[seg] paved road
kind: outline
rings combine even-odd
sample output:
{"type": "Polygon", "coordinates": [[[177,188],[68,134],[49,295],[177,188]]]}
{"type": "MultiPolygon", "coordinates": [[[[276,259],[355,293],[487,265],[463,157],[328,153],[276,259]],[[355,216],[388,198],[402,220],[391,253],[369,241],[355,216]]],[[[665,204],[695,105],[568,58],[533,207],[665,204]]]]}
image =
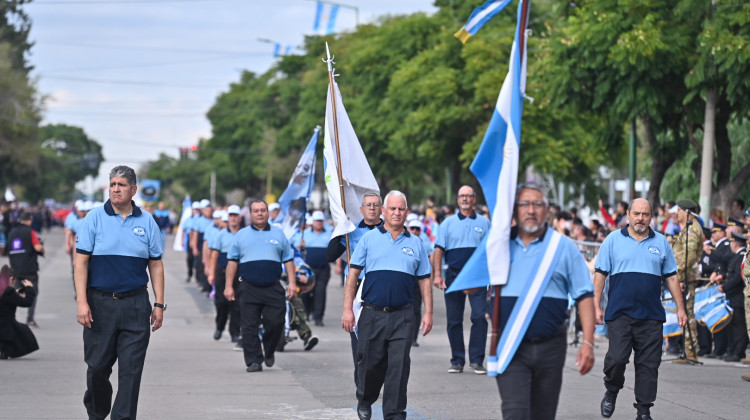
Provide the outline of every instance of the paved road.
{"type": "MultiPolygon", "coordinates": [[[[340,328],[342,289],[335,279],[329,285],[329,301],[325,319],[326,326],[313,329],[322,341],[312,352],[304,352],[299,340],[289,344],[286,352],[277,355],[275,366],[260,373],[246,374],[241,352],[234,352],[226,334],[219,342],[213,341],[213,304],[191,284],[185,284],[184,254],[172,251],[170,246],[165,255],[167,311],[163,328],[152,335],[141,389],[139,413],[143,419],[356,419],[352,364],[348,336],[340,328]]],[[[81,419],[87,417],[82,402],[85,383],[81,326],[75,322],[75,305],[68,257],[62,248],[62,231],[54,230],[43,234],[48,254],[41,264],[41,288],[37,312],[40,328],[34,330],[42,349],[24,358],[0,362],[0,419],[81,419]]],[[[468,373],[448,375],[449,355],[443,302],[436,293],[435,331],[420,340],[421,346],[412,350],[412,368],[409,386],[409,419],[500,419],[498,391],[492,379],[468,373]]],[[[750,368],[706,359],[704,366],[692,367],[664,363],[660,371],[659,398],[651,412],[655,419],[750,419],[750,383],[740,380],[740,374],[750,373],[750,368]]],[[[558,419],[599,419],[598,407],[603,391],[601,367],[607,344],[606,340],[597,340],[596,363],[592,373],[582,378],[575,370],[575,350],[571,348],[564,373],[564,387],[558,412],[558,419]]],[[[633,377],[630,366],[614,419],[632,419],[636,412],[631,408],[633,377]]],[[[25,310],[19,310],[18,320],[25,320],[25,310]]],[[[379,404],[374,411],[374,419],[381,416],[379,404]]]]}

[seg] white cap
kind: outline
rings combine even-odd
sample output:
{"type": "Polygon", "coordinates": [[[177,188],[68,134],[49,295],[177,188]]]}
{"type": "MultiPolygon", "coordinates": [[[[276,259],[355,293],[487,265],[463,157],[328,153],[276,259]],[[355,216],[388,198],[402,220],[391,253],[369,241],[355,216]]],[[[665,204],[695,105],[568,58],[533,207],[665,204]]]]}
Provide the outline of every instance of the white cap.
{"type": "Polygon", "coordinates": [[[408,222],[410,222],[414,220],[418,220],[418,215],[414,213],[409,213],[411,214],[407,215],[406,220],[408,222]]]}
{"type": "Polygon", "coordinates": [[[408,228],[420,228],[421,230],[422,226],[421,223],[417,220],[413,220],[407,223],[408,228]]]}
{"type": "Polygon", "coordinates": [[[100,201],[95,201],[93,204],[93,206],[94,208],[99,207],[104,205],[104,203],[100,201]]]}
{"type": "Polygon", "coordinates": [[[305,224],[309,226],[310,225],[312,225],[313,221],[312,217],[307,217],[305,221],[305,224]]]}
{"type": "Polygon", "coordinates": [[[214,210],[212,216],[214,219],[219,218],[223,217],[222,216],[223,211],[221,210],[214,210]]]}
{"type": "Polygon", "coordinates": [[[84,201],[79,199],[75,201],[74,206],[79,210],[81,210],[81,206],[83,205],[84,201]]]}
{"type": "Polygon", "coordinates": [[[319,211],[314,211],[312,215],[312,220],[315,221],[325,221],[325,216],[323,212],[318,210],[319,211]]]}
{"type": "Polygon", "coordinates": [[[677,213],[679,208],[679,206],[678,205],[674,205],[673,207],[668,210],[668,213],[673,214],[677,213]]]}
{"type": "Polygon", "coordinates": [[[193,201],[191,205],[192,209],[200,209],[201,203],[198,201],[195,201],[194,203],[193,201]]]}
{"type": "Polygon", "coordinates": [[[237,205],[230,205],[227,210],[227,213],[230,214],[235,214],[239,215],[241,212],[241,210],[239,206],[237,205]]]}
{"type": "Polygon", "coordinates": [[[79,209],[82,211],[89,211],[93,209],[94,208],[94,204],[92,201],[88,200],[87,200],[85,201],[84,201],[81,208],[79,209]]]}
{"type": "Polygon", "coordinates": [[[226,212],[223,212],[221,219],[224,222],[228,222],[229,217],[229,213],[225,211],[226,212]]]}
{"type": "Polygon", "coordinates": [[[276,210],[280,210],[280,204],[276,202],[272,203],[271,202],[268,206],[268,210],[271,211],[276,210]]]}
{"type": "Polygon", "coordinates": [[[210,206],[211,206],[211,204],[210,200],[206,199],[204,199],[200,201],[200,208],[206,208],[210,206]]]}

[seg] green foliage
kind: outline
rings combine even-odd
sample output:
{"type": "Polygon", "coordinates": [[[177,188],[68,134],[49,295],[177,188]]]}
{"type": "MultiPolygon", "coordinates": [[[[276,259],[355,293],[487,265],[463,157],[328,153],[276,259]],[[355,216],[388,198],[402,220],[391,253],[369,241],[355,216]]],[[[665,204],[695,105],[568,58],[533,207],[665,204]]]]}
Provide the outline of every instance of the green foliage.
{"type": "MultiPolygon", "coordinates": [[[[474,182],[467,169],[477,150],[493,112],[499,91],[508,69],[508,60],[515,30],[515,13],[501,13],[465,46],[453,37],[474,6],[469,2],[438,3],[442,10],[432,16],[421,14],[384,18],[377,24],[360,25],[355,32],[325,37],[312,36],[306,39],[304,55],[283,57],[268,71],[261,75],[246,73],[224,93],[220,95],[207,115],[213,126],[211,138],[201,142],[197,156],[172,163],[168,173],[158,173],[164,179],[180,179],[188,193],[206,196],[209,171],[216,171],[218,193],[238,188],[255,195],[264,194],[268,179],[276,195],[285,188],[289,176],[314,127],[323,124],[328,81],[326,67],[320,60],[325,54],[325,41],[329,42],[336,61],[337,80],[347,112],[382,190],[399,188],[417,200],[443,191],[443,182],[461,183],[474,182]]],[[[536,97],[535,103],[527,103],[523,130],[522,163],[566,181],[586,184],[595,168],[611,159],[615,151],[599,141],[608,128],[605,118],[552,101],[537,76],[547,71],[545,66],[536,64],[538,57],[548,54],[545,42],[533,36],[529,41],[529,84],[527,95],[536,97]]],[[[540,30],[561,18],[549,12],[557,4],[546,1],[532,16],[549,16],[535,19],[540,30]]]]}
{"type": "Polygon", "coordinates": [[[26,188],[25,198],[33,202],[46,198],[53,198],[60,201],[67,200],[74,196],[74,184],[88,176],[97,176],[103,158],[102,147],[99,143],[89,137],[82,128],[61,124],[40,126],[36,144],[38,148],[39,164],[33,168],[33,176],[22,183],[26,188]]]}

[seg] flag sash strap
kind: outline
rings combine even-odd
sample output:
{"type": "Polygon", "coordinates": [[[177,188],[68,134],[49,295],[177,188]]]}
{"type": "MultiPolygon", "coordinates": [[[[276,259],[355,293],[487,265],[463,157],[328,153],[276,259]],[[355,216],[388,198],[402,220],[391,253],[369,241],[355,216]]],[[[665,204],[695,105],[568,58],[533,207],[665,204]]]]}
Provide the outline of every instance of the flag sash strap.
{"type": "Polygon", "coordinates": [[[544,243],[547,249],[535,265],[539,268],[527,281],[520,295],[513,308],[509,318],[502,333],[495,357],[488,358],[488,371],[490,376],[495,376],[503,373],[512,359],[526,332],[551,277],[559,257],[557,250],[562,236],[559,232],[550,229],[545,236],[544,243]]]}

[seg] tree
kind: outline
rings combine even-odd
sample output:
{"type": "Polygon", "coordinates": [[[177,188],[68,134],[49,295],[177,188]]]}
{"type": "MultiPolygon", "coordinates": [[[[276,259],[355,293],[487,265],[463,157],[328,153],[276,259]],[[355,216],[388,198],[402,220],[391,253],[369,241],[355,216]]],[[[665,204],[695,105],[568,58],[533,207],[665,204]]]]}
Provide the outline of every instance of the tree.
{"type": "Polygon", "coordinates": [[[57,200],[66,200],[73,196],[75,183],[82,180],[87,176],[96,176],[103,161],[102,146],[86,134],[82,128],[63,124],[40,126],[38,144],[39,150],[39,165],[33,168],[33,176],[20,183],[26,187],[26,198],[32,201],[36,201],[45,198],[53,198],[57,200]]]}

